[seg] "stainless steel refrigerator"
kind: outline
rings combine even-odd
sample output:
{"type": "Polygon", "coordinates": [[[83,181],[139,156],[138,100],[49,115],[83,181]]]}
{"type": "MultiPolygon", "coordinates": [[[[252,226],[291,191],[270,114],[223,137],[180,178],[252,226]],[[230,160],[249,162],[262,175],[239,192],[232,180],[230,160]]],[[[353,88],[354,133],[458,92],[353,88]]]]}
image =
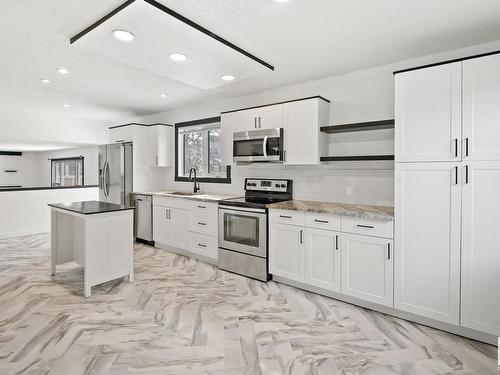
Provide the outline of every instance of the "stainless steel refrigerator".
{"type": "Polygon", "coordinates": [[[133,147],[132,143],[124,143],[122,144],[115,144],[101,145],[98,150],[99,172],[99,197],[100,201],[125,205],[130,205],[130,195],[133,189],[133,179],[132,172],[133,152],[132,154],[133,147]]]}

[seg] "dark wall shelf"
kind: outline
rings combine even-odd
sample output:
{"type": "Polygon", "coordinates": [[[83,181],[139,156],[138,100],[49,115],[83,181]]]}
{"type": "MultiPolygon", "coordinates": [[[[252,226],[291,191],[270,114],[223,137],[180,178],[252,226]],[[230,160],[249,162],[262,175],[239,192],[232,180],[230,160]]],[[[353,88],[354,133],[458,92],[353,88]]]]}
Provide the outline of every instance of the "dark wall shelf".
{"type": "Polygon", "coordinates": [[[328,134],[343,133],[376,130],[390,129],[394,128],[394,119],[390,119],[388,120],[384,120],[367,122],[346,124],[340,125],[334,125],[321,127],[321,131],[328,134]]]}
{"type": "Polygon", "coordinates": [[[394,155],[363,155],[361,156],[330,156],[322,157],[319,159],[323,162],[334,161],[375,161],[394,160],[394,155]]]}

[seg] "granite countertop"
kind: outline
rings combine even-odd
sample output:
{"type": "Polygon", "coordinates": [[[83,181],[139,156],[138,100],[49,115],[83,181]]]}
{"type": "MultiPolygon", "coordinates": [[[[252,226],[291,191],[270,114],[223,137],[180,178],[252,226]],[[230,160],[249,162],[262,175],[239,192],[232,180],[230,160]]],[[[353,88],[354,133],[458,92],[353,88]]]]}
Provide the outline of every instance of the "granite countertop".
{"type": "Polygon", "coordinates": [[[292,200],[290,201],[276,203],[268,205],[267,208],[273,209],[299,211],[314,213],[340,215],[370,219],[381,220],[394,220],[394,207],[339,203],[312,201],[292,200]]]}
{"type": "Polygon", "coordinates": [[[135,208],[133,207],[110,203],[98,201],[80,201],[82,202],[62,203],[52,203],[48,204],[48,206],[77,213],[85,215],[105,213],[119,211],[129,210],[133,210],[135,208]]]}
{"type": "Polygon", "coordinates": [[[182,195],[172,191],[155,191],[151,192],[135,192],[132,194],[156,196],[161,196],[186,199],[197,201],[211,202],[216,203],[223,200],[228,199],[241,197],[243,195],[233,194],[207,193],[198,193],[194,194],[189,192],[184,192],[188,195],[182,195]]]}

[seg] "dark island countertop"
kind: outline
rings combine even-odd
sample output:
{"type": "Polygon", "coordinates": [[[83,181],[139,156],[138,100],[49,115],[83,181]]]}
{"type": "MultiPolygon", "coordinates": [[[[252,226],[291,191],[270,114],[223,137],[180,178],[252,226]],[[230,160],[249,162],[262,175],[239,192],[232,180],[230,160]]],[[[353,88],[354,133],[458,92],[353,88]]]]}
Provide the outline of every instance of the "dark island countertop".
{"type": "Polygon", "coordinates": [[[112,212],[118,211],[131,210],[136,209],[133,207],[110,203],[98,201],[80,201],[82,202],[62,203],[52,203],[48,204],[48,206],[77,213],[85,215],[89,215],[96,214],[112,212]]]}

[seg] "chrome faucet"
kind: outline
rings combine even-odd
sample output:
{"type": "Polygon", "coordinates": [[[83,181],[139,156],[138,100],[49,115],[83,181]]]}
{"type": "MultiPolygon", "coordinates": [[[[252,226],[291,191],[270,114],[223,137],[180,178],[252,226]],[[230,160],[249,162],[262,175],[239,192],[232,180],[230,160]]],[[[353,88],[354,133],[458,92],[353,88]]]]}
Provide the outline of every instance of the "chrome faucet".
{"type": "Polygon", "coordinates": [[[197,175],[196,170],[195,168],[191,168],[189,172],[189,176],[188,180],[193,181],[194,181],[194,186],[193,191],[195,194],[200,191],[200,185],[198,181],[197,180],[197,175]],[[194,171],[194,177],[193,179],[192,175],[194,171]]]}

